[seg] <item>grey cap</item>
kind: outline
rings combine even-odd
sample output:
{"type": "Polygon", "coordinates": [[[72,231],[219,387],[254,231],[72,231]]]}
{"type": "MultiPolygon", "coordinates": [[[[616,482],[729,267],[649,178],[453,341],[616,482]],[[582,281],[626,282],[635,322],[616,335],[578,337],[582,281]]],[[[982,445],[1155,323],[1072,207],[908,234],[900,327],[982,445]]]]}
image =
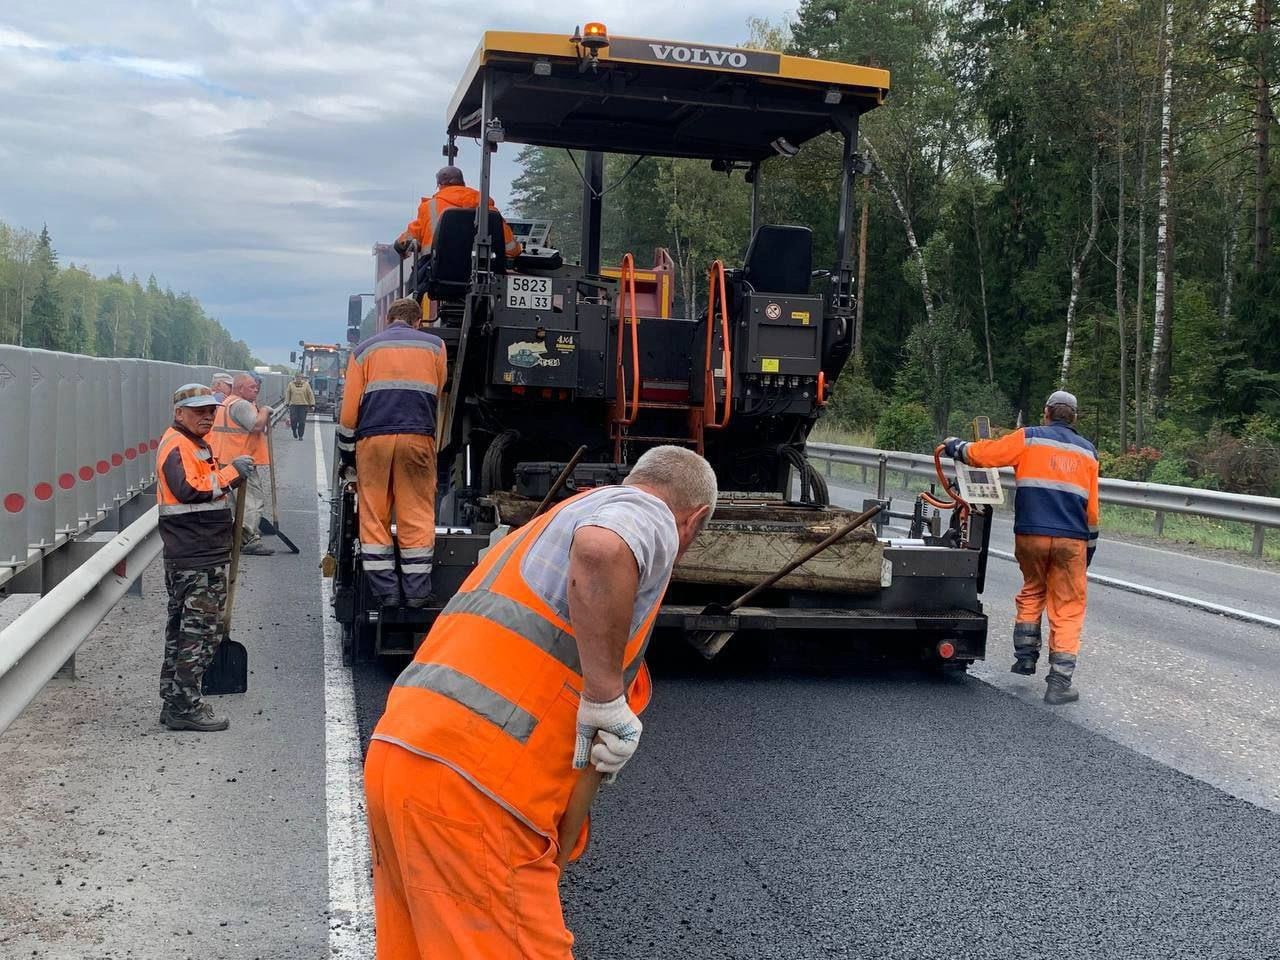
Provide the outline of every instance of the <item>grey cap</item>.
{"type": "Polygon", "coordinates": [[[1056,405],[1063,405],[1068,407],[1074,412],[1078,410],[1077,398],[1071,393],[1064,390],[1057,390],[1052,393],[1047,400],[1045,406],[1050,407],[1056,405]]]}

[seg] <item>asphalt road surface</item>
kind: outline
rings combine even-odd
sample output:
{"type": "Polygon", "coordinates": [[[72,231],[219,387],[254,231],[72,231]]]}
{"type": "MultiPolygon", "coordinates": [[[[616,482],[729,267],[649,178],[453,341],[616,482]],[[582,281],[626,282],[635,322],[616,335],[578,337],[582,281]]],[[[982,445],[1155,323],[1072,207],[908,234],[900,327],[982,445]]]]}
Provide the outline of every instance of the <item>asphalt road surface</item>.
{"type": "MultiPolygon", "coordinates": [[[[676,643],[654,651],[656,691],[638,756],[597,804],[592,848],[565,880],[566,913],[585,960],[624,958],[1260,958],[1280,955],[1280,707],[1280,632],[1112,589],[1093,588],[1078,681],[1085,697],[1075,706],[1048,709],[1040,701],[1044,680],[1008,674],[1014,565],[993,560],[985,602],[992,619],[990,659],[966,676],[934,677],[892,665],[851,662],[837,649],[732,647],[728,659],[706,667],[676,643]]],[[[78,680],[54,680],[0,742],[0,958],[363,958],[369,956],[363,860],[340,836],[359,800],[358,768],[340,747],[347,739],[357,755],[380,711],[397,665],[361,665],[354,673],[354,695],[322,623],[314,429],[331,449],[332,426],[313,423],[304,444],[276,432],[284,526],[303,554],[248,561],[232,633],[249,642],[254,673],[249,694],[221,699],[232,730],[202,737],[167,733],[155,721],[163,593],[153,569],[141,598],[126,598],[80,651],[78,680]]],[[[1199,580],[1207,596],[1219,579],[1271,577],[1166,551],[1150,570],[1115,571],[1126,579],[1199,580]]],[[[1099,556],[1123,563],[1120,546],[1105,542],[1099,556]]]]}
{"type": "MultiPolygon", "coordinates": [[[[1280,892],[1280,727],[1275,696],[1280,687],[1280,633],[1117,590],[1095,590],[1078,681],[1087,694],[1074,708],[1044,708],[1042,680],[1009,675],[1012,596],[1019,582],[1014,565],[992,560],[988,583],[992,659],[965,677],[937,678],[902,668],[854,662],[834,650],[747,651],[732,664],[703,666],[677,647],[655,652],[656,691],[637,758],[597,803],[592,848],[565,881],[566,912],[581,958],[1037,957],[1060,958],[1275,957],[1280,951],[1280,919],[1271,902],[1280,892]]],[[[1104,543],[1126,580],[1162,571],[1159,583],[1213,590],[1218,582],[1275,576],[1189,556],[1104,543]]],[[[363,665],[356,672],[356,697],[363,741],[378,716],[396,665],[363,665]]]]}

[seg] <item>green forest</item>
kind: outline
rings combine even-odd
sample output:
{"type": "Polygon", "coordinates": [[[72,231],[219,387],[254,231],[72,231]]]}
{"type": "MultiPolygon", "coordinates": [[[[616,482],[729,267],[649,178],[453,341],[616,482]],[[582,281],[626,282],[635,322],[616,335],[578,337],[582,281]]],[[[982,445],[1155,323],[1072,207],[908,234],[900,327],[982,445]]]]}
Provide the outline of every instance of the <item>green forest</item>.
{"type": "MultiPolygon", "coordinates": [[[[844,430],[878,446],[927,452],[946,433],[966,435],[971,417],[984,413],[1002,427],[1038,422],[1045,396],[1063,386],[1080,397],[1080,429],[1102,449],[1104,475],[1263,493],[1280,493],[1280,269],[1273,239],[1277,220],[1270,97],[1279,66],[1269,0],[1011,0],[804,0],[784,22],[751,21],[745,45],[891,70],[892,89],[884,105],[862,117],[859,149],[871,172],[859,179],[853,222],[866,222],[865,274],[856,355],[838,383],[829,416],[844,430]]],[[[715,173],[706,162],[613,156],[606,159],[604,257],[610,263],[632,249],[642,267],[656,245],[668,248],[677,264],[679,301],[700,304],[707,266],[715,258],[739,264],[749,238],[749,188],[738,174],[715,173]]],[[[816,267],[833,263],[840,151],[834,137],[809,143],[796,158],[767,160],[761,175],[763,221],[813,226],[816,267]]],[[[522,215],[554,220],[554,242],[575,257],[582,190],[574,159],[562,151],[524,148],[514,202],[522,215]]]]}
{"type": "Polygon", "coordinates": [[[97,356],[134,357],[247,370],[255,364],[244,341],[233,340],[227,330],[205,314],[199,302],[188,294],[161,288],[153,275],[143,285],[136,276],[126,280],[118,272],[101,279],[72,264],[62,267],[47,226],[38,234],[0,222],[0,342],[97,356]]]}

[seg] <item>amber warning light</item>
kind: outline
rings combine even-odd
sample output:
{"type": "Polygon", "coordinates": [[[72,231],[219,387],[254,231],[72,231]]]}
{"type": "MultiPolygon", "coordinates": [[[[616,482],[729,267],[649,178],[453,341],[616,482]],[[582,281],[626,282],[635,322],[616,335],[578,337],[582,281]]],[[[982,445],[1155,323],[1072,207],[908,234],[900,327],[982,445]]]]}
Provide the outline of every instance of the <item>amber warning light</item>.
{"type": "Polygon", "coordinates": [[[582,46],[594,53],[608,46],[609,42],[605,24],[598,22],[589,22],[583,28],[580,41],[582,46]]]}

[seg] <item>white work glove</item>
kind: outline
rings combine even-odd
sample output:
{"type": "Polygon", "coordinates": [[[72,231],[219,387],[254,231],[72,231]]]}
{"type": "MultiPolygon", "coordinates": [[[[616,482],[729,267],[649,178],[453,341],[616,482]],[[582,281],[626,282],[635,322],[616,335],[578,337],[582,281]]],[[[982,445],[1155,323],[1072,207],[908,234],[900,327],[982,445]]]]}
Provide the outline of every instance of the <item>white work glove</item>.
{"type": "Polygon", "coordinates": [[[600,772],[606,774],[605,782],[612,783],[621,769],[635,753],[641,736],[642,724],[637,715],[632,711],[624,695],[602,704],[582,696],[577,715],[575,745],[573,763],[574,769],[584,769],[589,761],[600,772]]]}
{"type": "Polygon", "coordinates": [[[253,457],[247,454],[236,457],[231,464],[242,479],[247,479],[253,472],[255,465],[253,457]]]}

